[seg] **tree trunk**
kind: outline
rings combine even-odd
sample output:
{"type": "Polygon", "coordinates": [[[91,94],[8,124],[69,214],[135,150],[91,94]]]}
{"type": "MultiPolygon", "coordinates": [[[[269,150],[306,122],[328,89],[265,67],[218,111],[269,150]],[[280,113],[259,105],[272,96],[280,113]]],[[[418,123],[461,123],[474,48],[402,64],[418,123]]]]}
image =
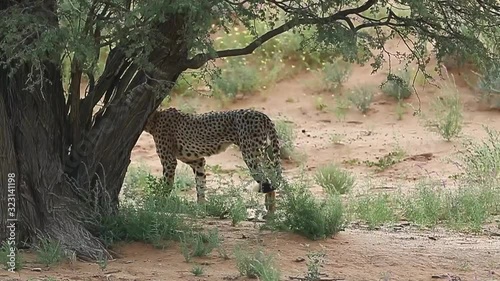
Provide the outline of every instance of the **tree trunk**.
{"type": "MultiPolygon", "coordinates": [[[[104,72],[85,99],[78,100],[79,118],[70,118],[71,97],[66,105],[60,66],[46,60],[41,63],[41,72],[33,73],[30,61],[10,75],[11,68],[0,68],[0,180],[0,220],[0,237],[3,242],[10,234],[6,227],[7,215],[8,175],[15,172],[16,186],[16,213],[17,219],[16,238],[19,243],[34,244],[40,237],[58,240],[65,249],[83,258],[95,260],[110,257],[103,244],[96,236],[100,217],[114,213],[118,210],[118,197],[130,159],[131,152],[150,113],[155,110],[167,95],[182,71],[177,65],[188,57],[184,44],[160,45],[150,54],[151,62],[161,70],[161,75],[147,75],[126,58],[119,45],[110,52],[104,72]],[[92,107],[103,98],[105,102],[104,108],[92,118],[92,107]],[[40,82],[33,87],[27,87],[27,82],[34,76],[40,82]],[[75,135],[74,126],[78,126],[82,131],[75,135]],[[160,77],[167,83],[167,87],[157,81],[160,77]]],[[[172,42],[183,42],[181,29],[185,25],[180,15],[154,27],[172,42]]],[[[37,11],[55,11],[55,2],[48,0],[49,4],[37,11]]]]}

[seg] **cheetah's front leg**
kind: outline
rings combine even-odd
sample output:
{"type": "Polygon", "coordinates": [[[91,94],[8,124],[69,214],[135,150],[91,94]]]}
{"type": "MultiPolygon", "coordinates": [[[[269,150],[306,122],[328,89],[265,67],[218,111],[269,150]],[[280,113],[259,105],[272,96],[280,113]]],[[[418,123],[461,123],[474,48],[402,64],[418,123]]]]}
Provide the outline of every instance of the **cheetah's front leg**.
{"type": "Polygon", "coordinates": [[[206,177],[205,168],[204,168],[206,163],[205,158],[200,158],[195,160],[187,162],[187,163],[192,169],[195,175],[196,186],[197,196],[197,201],[198,203],[202,203],[206,201],[205,195],[206,187],[206,177]]]}
{"type": "Polygon", "coordinates": [[[163,169],[163,179],[165,180],[167,188],[168,188],[170,193],[173,190],[174,186],[174,182],[175,174],[177,163],[177,159],[172,155],[162,155],[164,156],[160,159],[163,169]]]}

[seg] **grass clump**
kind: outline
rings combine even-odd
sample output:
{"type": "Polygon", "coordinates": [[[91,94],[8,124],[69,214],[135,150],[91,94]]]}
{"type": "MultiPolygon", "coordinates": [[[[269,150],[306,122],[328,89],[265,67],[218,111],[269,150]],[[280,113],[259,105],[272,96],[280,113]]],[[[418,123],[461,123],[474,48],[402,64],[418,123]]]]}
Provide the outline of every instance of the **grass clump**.
{"type": "Polygon", "coordinates": [[[242,59],[228,59],[226,64],[221,69],[221,73],[211,81],[214,88],[214,96],[223,100],[232,101],[239,93],[244,95],[252,93],[261,88],[259,70],[253,66],[249,65],[242,59]]]}
{"type": "Polygon", "coordinates": [[[354,212],[356,217],[361,220],[367,223],[367,224],[370,229],[374,229],[380,226],[385,223],[394,221],[395,215],[391,197],[387,194],[378,194],[376,195],[368,195],[358,198],[354,203],[354,212]]]}
{"type": "Polygon", "coordinates": [[[20,270],[23,266],[23,260],[17,248],[14,249],[14,251],[11,251],[11,247],[14,247],[14,245],[9,245],[5,240],[0,248],[0,263],[5,268],[3,269],[8,270],[12,268],[16,271],[20,270]]]}
{"type": "Polygon", "coordinates": [[[179,240],[181,233],[191,228],[188,218],[195,215],[197,210],[197,206],[173,194],[164,197],[146,196],[139,205],[123,204],[117,214],[101,218],[100,225],[100,236],[108,245],[120,241],[142,241],[153,244],[158,247],[164,247],[168,241],[175,240],[179,240]]]}
{"type": "Polygon", "coordinates": [[[274,261],[274,257],[266,254],[261,250],[251,251],[245,247],[239,246],[235,248],[236,264],[237,268],[241,275],[250,278],[257,278],[263,281],[279,281],[281,276],[280,272],[277,268],[274,261]]]}
{"type": "Polygon", "coordinates": [[[328,107],[323,98],[319,96],[315,100],[315,108],[319,111],[325,111],[328,107]]]}
{"type": "Polygon", "coordinates": [[[351,92],[347,94],[347,99],[360,111],[364,114],[368,111],[373,100],[374,94],[374,90],[370,87],[364,86],[362,87],[358,87],[354,88],[351,92]]]}
{"type": "Polygon", "coordinates": [[[204,268],[202,266],[196,265],[191,269],[191,273],[195,276],[202,276],[204,272],[204,268]]]}
{"type": "Polygon", "coordinates": [[[191,189],[195,184],[195,180],[192,171],[184,166],[179,167],[176,171],[173,188],[166,186],[162,179],[153,176],[147,168],[143,166],[134,166],[128,170],[125,178],[123,190],[123,197],[127,203],[138,203],[142,198],[155,196],[160,197],[164,197],[169,196],[172,191],[185,191],[191,189]]]}
{"type": "Polygon", "coordinates": [[[422,182],[417,186],[417,190],[402,200],[402,204],[401,204],[405,217],[410,221],[422,226],[432,227],[436,225],[440,222],[446,219],[447,213],[447,201],[446,194],[444,194],[442,189],[439,187],[439,183],[432,181],[425,181],[427,182],[422,182]]]}
{"type": "Polygon", "coordinates": [[[374,161],[366,160],[362,162],[369,167],[376,167],[377,172],[381,172],[402,161],[404,158],[406,154],[400,147],[389,153],[381,157],[376,161],[374,161]]]}
{"type": "Polygon", "coordinates": [[[327,255],[323,252],[312,252],[307,254],[308,260],[306,263],[307,267],[307,274],[304,280],[309,281],[320,281],[321,279],[321,274],[320,269],[322,265],[325,261],[325,256],[327,255]]]}
{"type": "Polygon", "coordinates": [[[181,237],[181,250],[186,261],[186,262],[190,262],[193,257],[200,257],[209,255],[216,248],[220,247],[221,243],[221,238],[217,229],[213,229],[206,232],[198,231],[191,231],[181,237]]]}
{"type": "Polygon", "coordinates": [[[353,175],[349,172],[340,168],[334,164],[330,164],[318,169],[315,175],[315,181],[329,193],[332,194],[345,194],[351,190],[355,183],[355,179],[353,175]]]}
{"type": "Polygon", "coordinates": [[[330,237],[340,231],[344,225],[343,208],[341,200],[338,195],[329,195],[324,199],[315,198],[309,190],[305,182],[303,181],[294,184],[285,186],[283,192],[283,198],[278,203],[279,209],[270,222],[271,227],[281,230],[290,231],[314,240],[330,237]]]}
{"type": "Polygon", "coordinates": [[[178,168],[175,174],[174,185],[174,190],[179,191],[185,191],[189,190],[195,186],[195,179],[192,170],[186,166],[184,166],[178,168]]]}
{"type": "Polygon", "coordinates": [[[228,188],[224,188],[222,192],[216,191],[210,194],[206,203],[204,207],[206,215],[217,217],[223,219],[228,217],[231,219],[233,227],[238,224],[238,223],[247,219],[247,212],[245,200],[242,196],[241,191],[233,185],[228,188]]]}
{"type": "Polygon", "coordinates": [[[323,74],[323,80],[325,84],[326,90],[331,91],[337,90],[337,89],[342,87],[343,83],[347,80],[351,72],[351,65],[346,62],[338,60],[338,61],[330,63],[325,63],[322,70],[323,74]]]}
{"type": "Polygon", "coordinates": [[[58,241],[47,239],[41,239],[38,244],[36,248],[37,261],[42,264],[48,267],[49,266],[58,264],[63,261],[64,257],[64,253],[63,249],[61,245],[58,241]]]}
{"type": "Polygon", "coordinates": [[[412,93],[411,80],[410,74],[408,70],[400,71],[395,74],[390,73],[387,77],[387,80],[382,84],[381,88],[382,92],[391,97],[399,101],[406,99],[410,97],[412,93]]]}
{"type": "Polygon", "coordinates": [[[144,197],[144,192],[143,188],[148,184],[148,177],[150,176],[150,172],[148,168],[143,165],[136,166],[130,166],[126,174],[124,181],[124,185],[122,189],[122,194],[124,199],[130,202],[135,202],[139,198],[144,197]]]}
{"type": "Polygon", "coordinates": [[[461,182],[457,189],[445,191],[440,183],[429,181],[420,185],[416,192],[411,193],[402,200],[401,208],[406,218],[410,221],[422,226],[433,227],[441,223],[457,230],[479,232],[482,227],[491,217],[500,213],[500,197],[498,187],[493,187],[467,184],[466,182],[461,182]]]}
{"type": "Polygon", "coordinates": [[[339,97],[341,98],[336,98],[335,106],[333,110],[335,115],[337,119],[341,121],[345,120],[345,118],[350,108],[350,103],[348,99],[344,97],[339,97]]]}
{"type": "Polygon", "coordinates": [[[468,186],[459,188],[458,190],[450,195],[449,202],[449,211],[448,224],[454,228],[460,230],[469,230],[475,232],[481,231],[483,225],[490,216],[490,207],[493,204],[498,206],[498,202],[491,201],[494,197],[498,198],[495,194],[488,192],[488,190],[481,188],[468,186]]]}
{"type": "Polygon", "coordinates": [[[478,88],[482,95],[481,99],[489,104],[491,108],[496,109],[500,108],[500,64],[497,63],[492,65],[492,66],[484,71],[484,75],[479,75],[478,84],[478,88]]]}
{"type": "Polygon", "coordinates": [[[493,186],[497,185],[500,178],[500,132],[486,128],[487,135],[486,139],[482,140],[481,143],[475,143],[471,141],[465,144],[465,149],[460,156],[460,164],[465,171],[465,179],[472,184],[476,185],[476,184],[484,186],[493,186]]]}
{"type": "Polygon", "coordinates": [[[431,108],[432,117],[428,122],[427,127],[432,130],[440,134],[445,140],[449,141],[453,138],[459,136],[462,129],[463,120],[462,105],[459,97],[459,93],[455,84],[451,85],[451,83],[447,83],[443,86],[441,95],[435,98],[431,108]]]}

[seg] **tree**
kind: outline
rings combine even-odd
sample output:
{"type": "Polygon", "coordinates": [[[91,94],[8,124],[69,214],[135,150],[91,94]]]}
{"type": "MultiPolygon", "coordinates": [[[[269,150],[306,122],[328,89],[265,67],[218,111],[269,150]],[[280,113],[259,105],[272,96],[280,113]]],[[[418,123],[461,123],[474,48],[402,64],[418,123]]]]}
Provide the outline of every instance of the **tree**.
{"type": "Polygon", "coordinates": [[[290,30],[298,31],[313,25],[316,29],[315,41],[318,47],[330,49],[350,61],[371,62],[375,71],[384,63],[384,55],[401,56],[388,53],[384,47],[386,41],[399,35],[412,50],[404,58],[416,61],[423,72],[427,62],[426,43],[432,43],[438,61],[448,54],[474,62],[483,68],[498,61],[498,55],[488,44],[498,45],[498,32],[500,9],[496,0],[407,0],[403,1],[295,0],[286,1],[270,0],[151,1],[128,0],[7,0],[0,3],[0,166],[1,175],[0,206],[0,240],[4,240],[10,235],[5,223],[11,215],[17,218],[17,243],[34,243],[43,236],[59,240],[65,248],[84,258],[93,259],[110,255],[97,236],[100,216],[118,212],[118,197],[130,159],[130,154],[150,113],[158,107],[182,73],[188,69],[198,69],[215,59],[249,54],[270,39],[290,30]],[[253,42],[239,49],[215,50],[210,35],[239,22],[251,30],[255,20],[266,21],[272,27],[266,33],[256,34],[253,42]],[[16,194],[16,214],[6,212],[8,194],[16,194]],[[109,50],[102,73],[97,73],[103,50],[109,50]],[[15,175],[15,190],[6,184],[11,175],[15,175]],[[369,56],[357,56],[359,49],[370,50],[369,56]],[[83,78],[89,81],[84,91],[80,87],[83,78]]]}

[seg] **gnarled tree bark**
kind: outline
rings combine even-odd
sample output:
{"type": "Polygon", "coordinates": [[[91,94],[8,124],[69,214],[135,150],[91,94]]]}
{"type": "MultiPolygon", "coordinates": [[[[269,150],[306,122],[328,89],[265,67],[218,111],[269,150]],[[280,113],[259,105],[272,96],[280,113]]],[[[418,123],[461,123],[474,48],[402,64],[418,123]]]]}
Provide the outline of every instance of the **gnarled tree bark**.
{"type": "MultiPolygon", "coordinates": [[[[118,45],[110,52],[103,74],[84,99],[70,97],[66,104],[60,65],[48,60],[42,62],[39,73],[32,73],[32,63],[28,62],[13,71],[10,67],[0,69],[0,155],[1,159],[0,168],[0,210],[0,237],[3,242],[9,234],[6,224],[7,174],[16,173],[16,196],[18,227],[16,231],[16,238],[20,244],[26,243],[31,244],[44,237],[59,240],[64,248],[83,258],[96,260],[111,256],[97,236],[99,218],[118,211],[118,197],[130,159],[130,155],[148,116],[164,99],[183,70],[178,63],[187,60],[186,46],[179,44],[158,44],[150,55],[150,61],[159,69],[153,73],[146,73],[125,56],[122,46],[118,45]],[[27,88],[27,83],[35,74],[40,81],[35,87],[27,88]],[[104,101],[104,106],[96,115],[92,112],[98,101],[104,101]]],[[[155,30],[170,42],[184,42],[181,31],[185,23],[180,16],[154,26],[155,30]]],[[[42,5],[27,9],[26,13],[56,14],[56,0],[47,0],[42,5]]],[[[76,75],[73,81],[79,82],[81,73],[75,63],[72,73],[76,75]]],[[[58,24],[55,16],[47,28],[55,28],[58,24]]],[[[16,3],[7,1],[0,8],[5,9],[16,3]]]]}

